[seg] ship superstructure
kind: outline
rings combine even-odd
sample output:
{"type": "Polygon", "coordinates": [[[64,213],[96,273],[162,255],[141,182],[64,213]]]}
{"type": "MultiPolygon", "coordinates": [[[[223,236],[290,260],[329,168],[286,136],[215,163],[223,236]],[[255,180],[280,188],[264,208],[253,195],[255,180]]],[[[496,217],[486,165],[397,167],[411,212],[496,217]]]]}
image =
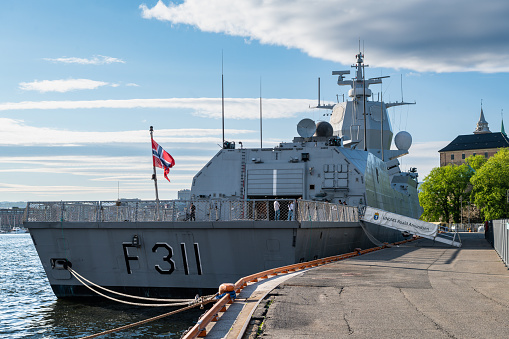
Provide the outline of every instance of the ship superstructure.
{"type": "Polygon", "coordinates": [[[388,107],[410,104],[403,102],[395,103],[367,100],[372,94],[369,85],[381,84],[382,78],[364,79],[363,53],[356,54],[356,77],[350,81],[343,78],[350,71],[334,71],[332,75],[338,75],[338,85],[352,86],[348,93],[351,100],[333,105],[318,105],[317,108],[332,109],[330,123],[323,121],[316,123],[306,118],[296,127],[301,137],[295,137],[292,142],[283,142],[273,148],[235,148],[233,143],[229,143],[214,156],[195,176],[192,183],[191,194],[193,198],[232,199],[272,199],[276,198],[293,199],[299,198],[337,203],[341,202],[352,206],[367,205],[416,218],[422,213],[417,197],[417,173],[415,167],[408,172],[401,172],[398,158],[408,153],[411,145],[411,135],[404,131],[398,133],[395,138],[396,151],[390,149],[393,135],[387,112],[388,107]]]}

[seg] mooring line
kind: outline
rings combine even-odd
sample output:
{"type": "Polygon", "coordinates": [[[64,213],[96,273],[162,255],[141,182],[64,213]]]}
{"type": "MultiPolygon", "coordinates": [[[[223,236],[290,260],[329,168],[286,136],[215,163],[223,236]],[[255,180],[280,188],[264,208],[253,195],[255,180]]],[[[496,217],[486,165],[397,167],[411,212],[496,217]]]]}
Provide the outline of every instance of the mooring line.
{"type": "Polygon", "coordinates": [[[154,304],[148,304],[132,302],[127,301],[114,298],[110,296],[104,294],[96,290],[88,285],[77,276],[73,270],[69,271],[79,282],[92,291],[101,296],[110,300],[125,304],[136,306],[162,307],[168,307],[183,306],[191,304],[198,304],[203,301],[203,298],[193,299],[190,303],[189,301],[177,303],[154,304]]]}
{"type": "Polygon", "coordinates": [[[134,323],[109,330],[84,337],[80,339],[89,339],[94,338],[108,334],[131,328],[137,326],[145,324],[165,317],[184,311],[191,309],[198,306],[202,306],[212,302],[217,301],[213,298],[204,300],[199,303],[192,305],[170,312],[157,316],[147,319],[134,323]]]}
{"type": "MultiPolygon", "coordinates": [[[[135,299],[164,302],[175,303],[189,303],[197,300],[195,299],[167,299],[153,298],[136,296],[125,294],[111,290],[96,284],[85,278],[70,267],[67,267],[70,273],[80,282],[84,285],[88,287],[88,286],[82,282],[84,281],[93,286],[104,291],[124,297],[135,299]]],[[[94,289],[93,291],[97,293],[94,289]]],[[[207,298],[208,296],[204,297],[207,298]]]]}

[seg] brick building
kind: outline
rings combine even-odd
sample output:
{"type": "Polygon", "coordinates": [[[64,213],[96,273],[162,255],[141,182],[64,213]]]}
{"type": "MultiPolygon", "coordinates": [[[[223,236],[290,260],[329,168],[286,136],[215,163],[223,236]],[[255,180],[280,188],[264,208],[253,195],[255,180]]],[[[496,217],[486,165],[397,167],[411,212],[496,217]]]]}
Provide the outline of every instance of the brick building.
{"type": "Polygon", "coordinates": [[[491,132],[489,129],[488,124],[484,117],[483,111],[481,106],[480,118],[474,131],[473,134],[463,135],[458,136],[450,143],[439,151],[440,155],[440,167],[450,164],[454,164],[459,165],[465,162],[465,159],[472,155],[482,155],[487,158],[492,157],[500,148],[509,147],[509,140],[505,132],[504,126],[502,120],[501,132],[491,132]]]}
{"type": "Polygon", "coordinates": [[[24,209],[16,208],[11,208],[7,209],[0,209],[0,230],[5,232],[10,231],[14,227],[22,227],[23,223],[24,209]]]}

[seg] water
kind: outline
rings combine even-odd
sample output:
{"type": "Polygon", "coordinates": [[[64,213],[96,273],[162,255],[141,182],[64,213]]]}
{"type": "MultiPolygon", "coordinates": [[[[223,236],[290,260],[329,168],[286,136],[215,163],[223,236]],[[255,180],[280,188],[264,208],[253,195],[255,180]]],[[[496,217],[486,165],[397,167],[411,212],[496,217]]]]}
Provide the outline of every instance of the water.
{"type": "MultiPolygon", "coordinates": [[[[125,325],[168,312],[174,310],[169,308],[144,308],[118,304],[107,301],[96,300],[85,302],[74,302],[57,299],[52,291],[29,234],[0,234],[0,338],[77,338],[125,325]]],[[[183,332],[194,324],[203,311],[193,309],[174,315],[134,328],[101,337],[106,338],[180,338],[183,332]]]]}

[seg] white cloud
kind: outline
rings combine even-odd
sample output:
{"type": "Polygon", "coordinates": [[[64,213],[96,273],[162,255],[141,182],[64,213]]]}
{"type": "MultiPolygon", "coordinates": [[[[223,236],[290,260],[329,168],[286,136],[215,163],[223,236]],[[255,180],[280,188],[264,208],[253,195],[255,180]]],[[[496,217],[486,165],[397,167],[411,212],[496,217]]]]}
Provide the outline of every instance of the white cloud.
{"type": "MultiPolygon", "coordinates": [[[[6,118],[0,118],[0,146],[32,146],[36,145],[43,146],[67,146],[86,145],[147,143],[148,137],[148,131],[143,130],[108,132],[83,132],[77,131],[56,129],[26,125],[23,121],[6,118]]],[[[219,142],[222,131],[221,129],[204,129],[190,128],[188,129],[163,129],[157,130],[157,141],[160,143],[190,143],[194,144],[201,143],[214,145],[219,142]]],[[[240,135],[254,132],[251,130],[228,129],[224,131],[229,135],[240,135]]]]}
{"type": "Polygon", "coordinates": [[[418,169],[419,177],[419,181],[423,181],[433,168],[440,166],[440,159],[438,151],[439,150],[447,145],[451,141],[431,141],[429,142],[416,142],[411,146],[409,154],[399,159],[401,163],[402,170],[408,170],[412,167],[416,167],[418,169]]]}
{"type": "Polygon", "coordinates": [[[108,85],[109,83],[100,81],[96,81],[88,79],[69,79],[65,80],[47,80],[28,82],[23,82],[19,84],[19,88],[23,90],[32,90],[42,92],[61,92],[61,93],[78,90],[91,89],[95,89],[99,87],[108,85]]]}
{"type": "MultiPolygon", "coordinates": [[[[0,103],[0,111],[15,110],[31,110],[36,109],[40,110],[75,109],[121,108],[125,109],[134,108],[163,108],[186,109],[192,110],[195,115],[203,117],[217,118],[221,117],[221,98],[171,98],[169,99],[137,99],[115,100],[73,101],[41,101],[35,102],[31,101],[14,103],[12,102],[0,103]]],[[[263,99],[263,115],[265,119],[278,118],[286,118],[295,116],[299,113],[312,111],[309,107],[310,103],[314,103],[314,100],[308,99],[263,99]]],[[[258,119],[260,110],[259,105],[259,99],[245,98],[225,98],[225,116],[229,119],[258,119]]]]}
{"type": "Polygon", "coordinates": [[[43,58],[45,60],[57,63],[77,64],[94,65],[99,65],[117,63],[125,63],[125,61],[117,58],[99,55],[88,58],[69,57],[51,58],[43,58]]]}
{"type": "Polygon", "coordinates": [[[420,71],[452,72],[457,71],[509,72],[509,46],[506,42],[509,29],[509,3],[505,0],[493,0],[488,3],[458,0],[416,0],[412,1],[396,0],[367,0],[354,5],[351,0],[310,1],[306,0],[287,1],[283,0],[266,1],[252,0],[185,0],[180,3],[171,2],[167,5],[160,1],[151,8],[144,4],[140,6],[142,17],[193,26],[205,32],[222,33],[257,40],[264,44],[273,44],[301,50],[311,56],[347,64],[351,63],[357,50],[357,41],[359,37],[365,42],[367,62],[376,67],[405,68],[420,71]]]}
{"type": "MultiPolygon", "coordinates": [[[[1,170],[0,195],[9,196],[16,196],[25,201],[29,195],[31,200],[52,199],[65,200],[84,200],[91,199],[112,200],[117,198],[119,184],[122,198],[127,193],[129,197],[143,197],[153,199],[153,185],[151,180],[152,170],[152,163],[150,153],[145,156],[28,156],[0,157],[1,170]],[[6,182],[6,177],[15,173],[21,174],[25,179],[19,182],[6,182]],[[49,183],[62,182],[61,178],[71,176],[73,179],[73,185],[47,184],[49,183]],[[32,177],[45,178],[33,184],[28,183],[32,177]],[[114,164],[125,164],[120,167],[114,164]]],[[[170,172],[171,185],[164,180],[159,186],[161,195],[167,198],[175,198],[177,190],[189,188],[193,175],[198,171],[209,161],[211,157],[199,156],[178,156],[176,160],[176,165],[170,172]]],[[[158,169],[158,176],[162,177],[162,172],[158,169]]]]}

